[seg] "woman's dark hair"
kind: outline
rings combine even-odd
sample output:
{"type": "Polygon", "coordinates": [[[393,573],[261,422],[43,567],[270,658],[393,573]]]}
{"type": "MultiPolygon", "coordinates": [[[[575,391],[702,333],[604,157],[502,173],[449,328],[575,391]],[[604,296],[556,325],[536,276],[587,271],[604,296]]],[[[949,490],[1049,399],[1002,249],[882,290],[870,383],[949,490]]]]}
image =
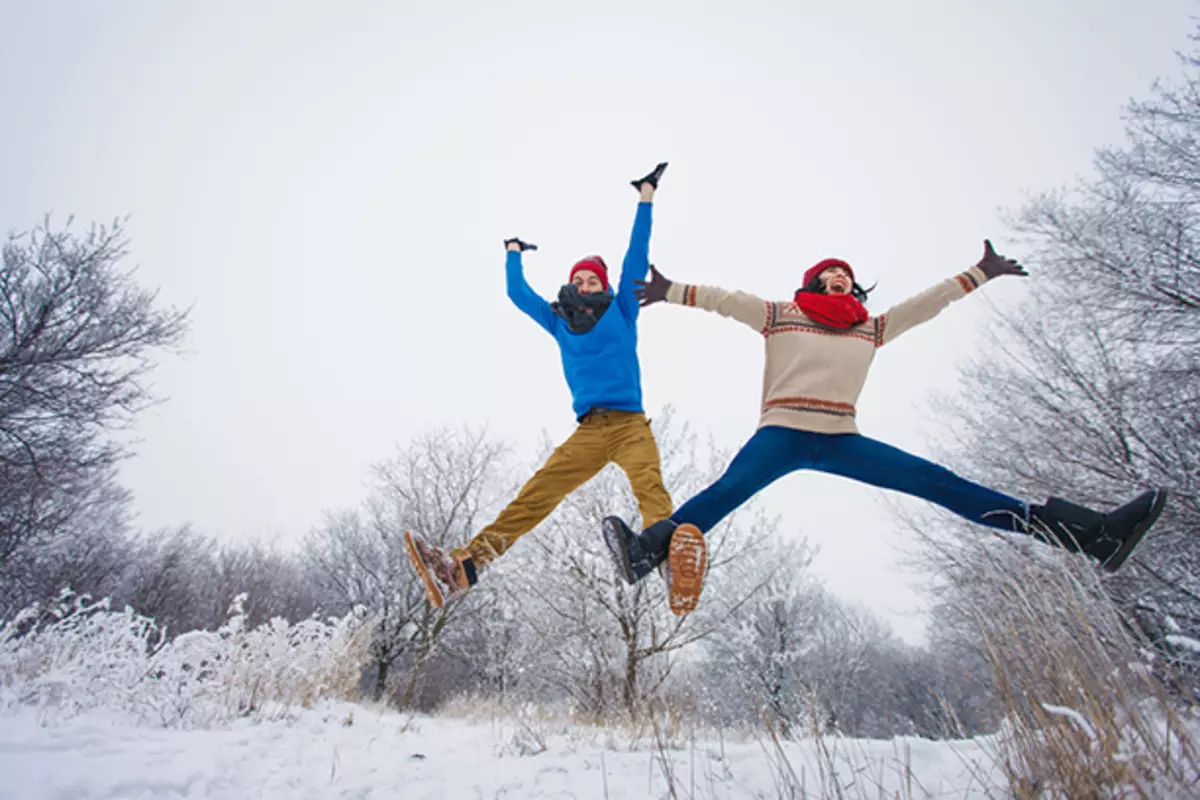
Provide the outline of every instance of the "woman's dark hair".
{"type": "MultiPolygon", "coordinates": [[[[870,288],[865,288],[856,282],[852,281],[852,286],[850,294],[861,303],[866,303],[870,292],[876,288],[877,284],[873,284],[870,288]]],[[[810,292],[820,294],[825,294],[826,292],[824,284],[821,280],[818,274],[797,292],[810,292]]]]}

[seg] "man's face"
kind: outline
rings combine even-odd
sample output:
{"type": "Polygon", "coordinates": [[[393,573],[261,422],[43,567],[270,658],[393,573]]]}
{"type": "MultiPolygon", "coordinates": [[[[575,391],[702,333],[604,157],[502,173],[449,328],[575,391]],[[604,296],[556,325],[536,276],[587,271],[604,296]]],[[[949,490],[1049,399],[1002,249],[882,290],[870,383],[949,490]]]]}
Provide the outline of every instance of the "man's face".
{"type": "Polygon", "coordinates": [[[587,294],[600,292],[604,291],[604,286],[601,280],[597,274],[591,270],[581,269],[575,273],[570,282],[579,290],[580,294],[587,294]]]}

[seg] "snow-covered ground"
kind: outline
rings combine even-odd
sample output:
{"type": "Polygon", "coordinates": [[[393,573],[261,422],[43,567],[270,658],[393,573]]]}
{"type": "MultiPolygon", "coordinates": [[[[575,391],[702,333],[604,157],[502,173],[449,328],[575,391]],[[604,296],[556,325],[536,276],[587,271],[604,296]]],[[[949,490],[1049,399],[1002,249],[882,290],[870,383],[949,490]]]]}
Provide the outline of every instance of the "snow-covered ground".
{"type": "MultiPolygon", "coordinates": [[[[69,800],[177,798],[383,798],[409,800],[428,798],[637,798],[670,796],[665,770],[652,738],[632,742],[630,733],[514,719],[471,722],[449,717],[408,716],[341,703],[299,713],[289,720],[262,723],[240,722],[225,730],[173,730],[135,727],[96,710],[44,727],[34,709],[20,707],[0,716],[0,798],[18,800],[69,800]]],[[[936,743],[914,738],[883,742],[825,738],[838,763],[842,795],[834,792],[813,742],[784,745],[785,765],[770,740],[722,740],[711,736],[689,742],[685,736],[667,755],[678,798],[754,798],[843,796],[849,798],[962,798],[1003,796],[998,774],[989,772],[987,755],[977,742],[936,743]],[[806,791],[789,790],[788,782],[806,791]]]]}

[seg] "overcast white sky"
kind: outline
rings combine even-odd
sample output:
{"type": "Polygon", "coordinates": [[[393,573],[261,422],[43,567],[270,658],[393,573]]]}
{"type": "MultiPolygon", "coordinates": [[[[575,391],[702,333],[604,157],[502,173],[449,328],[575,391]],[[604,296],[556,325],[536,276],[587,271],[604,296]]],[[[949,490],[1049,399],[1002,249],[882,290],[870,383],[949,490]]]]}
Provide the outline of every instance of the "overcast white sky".
{"type": "MultiPolygon", "coordinates": [[[[6,230],[36,224],[45,212],[101,221],[128,213],[141,278],[170,303],[195,306],[189,357],[164,361],[154,381],[169,401],[143,418],[140,453],[122,472],[147,528],[186,523],[223,537],[266,534],[294,541],[318,521],[322,510],[355,505],[364,497],[367,467],[426,425],[472,423],[533,449],[542,432],[559,441],[575,427],[553,341],[505,299],[501,239],[518,234],[542,246],[526,259],[529,282],[551,297],[575,258],[597,251],[619,265],[637,199],[627,181],[664,159],[672,162],[657,199],[652,259],[669,277],[787,298],[806,267],[828,254],[847,258],[865,282],[880,284],[869,305],[877,312],[976,261],[985,236],[1011,256],[998,210],[1088,170],[1093,147],[1120,140],[1120,105],[1175,69],[1174,50],[1186,47],[1196,5],[1191,1],[1035,0],[972,2],[469,2],[77,2],[0,2],[5,33],[0,55],[0,222],[6,230]]],[[[667,404],[728,447],[740,445],[756,426],[761,387],[762,340],[734,322],[688,309],[656,307],[641,317],[641,352],[646,405],[652,415],[667,404]]],[[[814,567],[835,592],[873,607],[911,637],[920,625],[909,575],[894,564],[903,537],[876,489],[806,472],[786,478],[762,495],[767,507],[822,549],[814,567]]],[[[929,389],[951,386],[956,360],[987,332],[979,322],[990,302],[1011,303],[1036,287],[1036,263],[1034,278],[989,286],[881,352],[859,407],[862,432],[924,455],[931,422],[921,408],[929,389]]]]}

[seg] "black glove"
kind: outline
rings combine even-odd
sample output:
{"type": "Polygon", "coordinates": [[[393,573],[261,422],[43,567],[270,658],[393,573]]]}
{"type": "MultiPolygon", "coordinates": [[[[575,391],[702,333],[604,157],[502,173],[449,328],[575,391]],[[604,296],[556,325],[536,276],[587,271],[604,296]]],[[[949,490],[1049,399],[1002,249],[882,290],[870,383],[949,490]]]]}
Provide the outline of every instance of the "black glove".
{"type": "Polygon", "coordinates": [[[504,246],[506,251],[511,243],[518,243],[520,252],[531,251],[535,251],[538,249],[536,244],[525,242],[518,238],[514,237],[509,239],[504,240],[504,246]]]}
{"type": "Polygon", "coordinates": [[[1002,275],[1010,275],[1027,276],[1028,274],[1022,266],[1014,259],[1005,258],[994,251],[990,240],[984,240],[984,257],[976,264],[985,274],[989,280],[1002,275]]]}
{"type": "Polygon", "coordinates": [[[672,282],[666,278],[651,264],[649,268],[651,281],[635,281],[636,288],[634,292],[639,301],[639,305],[643,307],[658,302],[666,300],[668,290],[672,286],[672,282]]]}

